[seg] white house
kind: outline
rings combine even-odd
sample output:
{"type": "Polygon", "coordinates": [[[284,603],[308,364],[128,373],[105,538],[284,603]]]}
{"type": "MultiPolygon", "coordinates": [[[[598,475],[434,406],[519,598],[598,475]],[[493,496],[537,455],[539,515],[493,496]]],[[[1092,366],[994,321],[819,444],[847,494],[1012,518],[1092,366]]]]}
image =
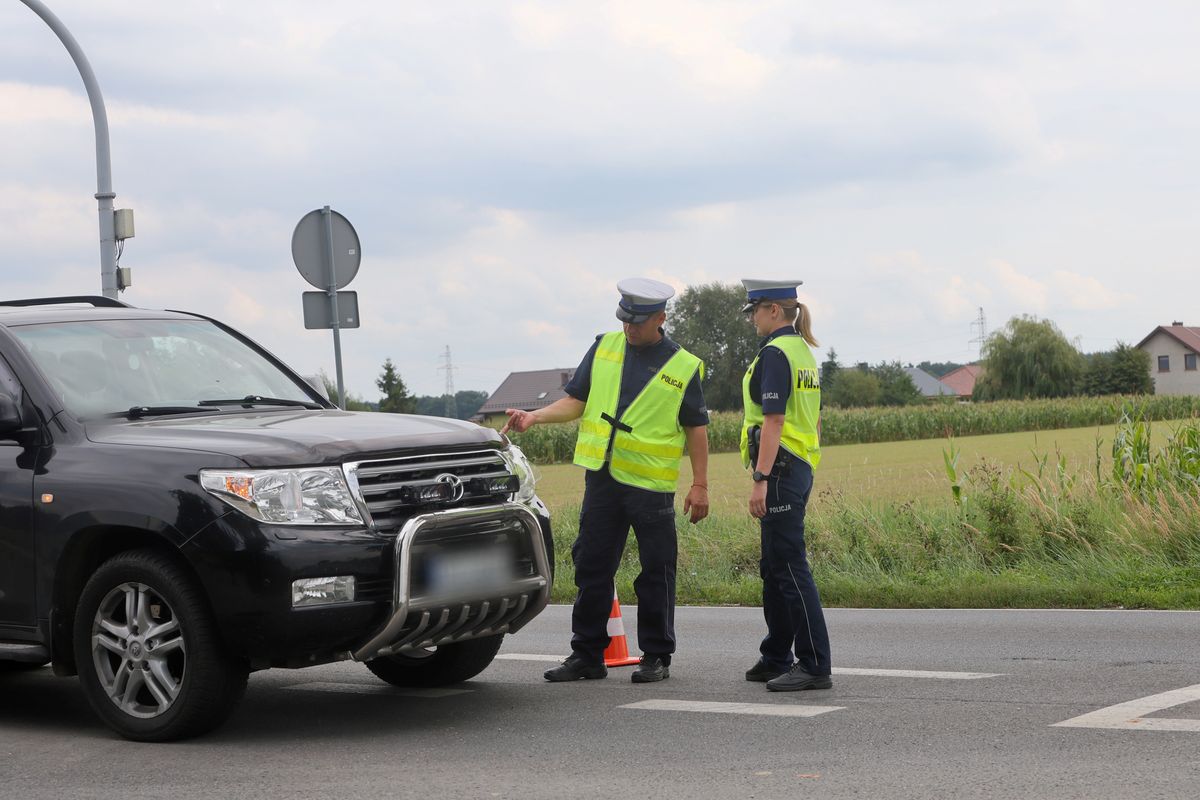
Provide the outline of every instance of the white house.
{"type": "Polygon", "coordinates": [[[1197,363],[1200,356],[1200,327],[1190,327],[1174,321],[1170,326],[1159,326],[1136,346],[1150,354],[1150,370],[1156,394],[1174,395],[1187,394],[1200,395],[1200,370],[1197,363]]]}

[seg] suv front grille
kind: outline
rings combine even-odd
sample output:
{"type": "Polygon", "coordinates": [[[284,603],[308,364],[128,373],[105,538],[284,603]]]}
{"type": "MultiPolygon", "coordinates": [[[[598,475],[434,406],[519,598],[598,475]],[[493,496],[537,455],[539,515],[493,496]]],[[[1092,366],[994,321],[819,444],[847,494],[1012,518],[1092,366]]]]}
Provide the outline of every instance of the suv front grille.
{"type": "Polygon", "coordinates": [[[499,451],[484,450],[459,453],[438,453],[348,464],[345,469],[350,487],[369,514],[370,522],[377,528],[385,529],[398,526],[416,510],[429,511],[505,502],[519,487],[519,481],[499,451]]]}

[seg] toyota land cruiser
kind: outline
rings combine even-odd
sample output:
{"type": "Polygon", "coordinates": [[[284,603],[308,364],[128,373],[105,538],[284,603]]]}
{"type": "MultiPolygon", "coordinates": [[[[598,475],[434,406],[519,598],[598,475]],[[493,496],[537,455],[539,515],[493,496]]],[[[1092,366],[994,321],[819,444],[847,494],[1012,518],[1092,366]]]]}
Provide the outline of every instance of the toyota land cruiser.
{"type": "Polygon", "coordinates": [[[505,634],[519,630],[547,605],[553,558],[548,511],[535,495],[532,470],[522,452],[493,430],[452,419],[339,410],[273,355],[228,326],[199,314],[139,309],[99,296],[0,302],[0,691],[4,672],[51,664],[56,675],[78,675],[93,710],[120,735],[154,742],[196,735],[220,725],[238,702],[252,669],[307,666],[353,658],[389,684],[432,687],[470,679],[491,663],[505,634]]]}

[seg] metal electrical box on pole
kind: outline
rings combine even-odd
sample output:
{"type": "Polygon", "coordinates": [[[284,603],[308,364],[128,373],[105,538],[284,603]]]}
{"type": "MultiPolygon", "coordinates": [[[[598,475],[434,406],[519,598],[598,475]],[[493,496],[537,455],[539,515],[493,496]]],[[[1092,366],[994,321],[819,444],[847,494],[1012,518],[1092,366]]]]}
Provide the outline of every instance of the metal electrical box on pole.
{"type": "Polygon", "coordinates": [[[361,261],[361,245],[356,231],[346,218],[327,206],[304,215],[296,226],[292,239],[292,255],[297,268],[304,279],[323,292],[306,292],[303,296],[305,327],[309,329],[333,329],[335,361],[339,407],[346,408],[340,337],[340,328],[357,328],[359,324],[356,292],[339,292],[356,277],[361,261]]]}

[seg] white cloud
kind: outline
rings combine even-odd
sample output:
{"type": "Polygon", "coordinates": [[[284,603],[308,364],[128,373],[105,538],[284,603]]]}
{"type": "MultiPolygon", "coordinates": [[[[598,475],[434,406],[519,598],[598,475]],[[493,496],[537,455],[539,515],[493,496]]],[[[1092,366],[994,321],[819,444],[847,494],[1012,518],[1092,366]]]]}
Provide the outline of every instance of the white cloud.
{"type": "Polygon", "coordinates": [[[990,265],[991,271],[998,284],[1000,290],[1006,294],[1010,300],[1029,311],[1043,312],[1047,309],[1049,294],[1046,284],[1020,272],[1008,262],[996,258],[990,265]]]}
{"type": "Polygon", "coordinates": [[[1087,311],[1096,311],[1118,309],[1135,298],[1131,293],[1112,289],[1094,277],[1064,270],[1057,270],[1052,274],[1051,281],[1056,293],[1070,308],[1087,311]]]}

